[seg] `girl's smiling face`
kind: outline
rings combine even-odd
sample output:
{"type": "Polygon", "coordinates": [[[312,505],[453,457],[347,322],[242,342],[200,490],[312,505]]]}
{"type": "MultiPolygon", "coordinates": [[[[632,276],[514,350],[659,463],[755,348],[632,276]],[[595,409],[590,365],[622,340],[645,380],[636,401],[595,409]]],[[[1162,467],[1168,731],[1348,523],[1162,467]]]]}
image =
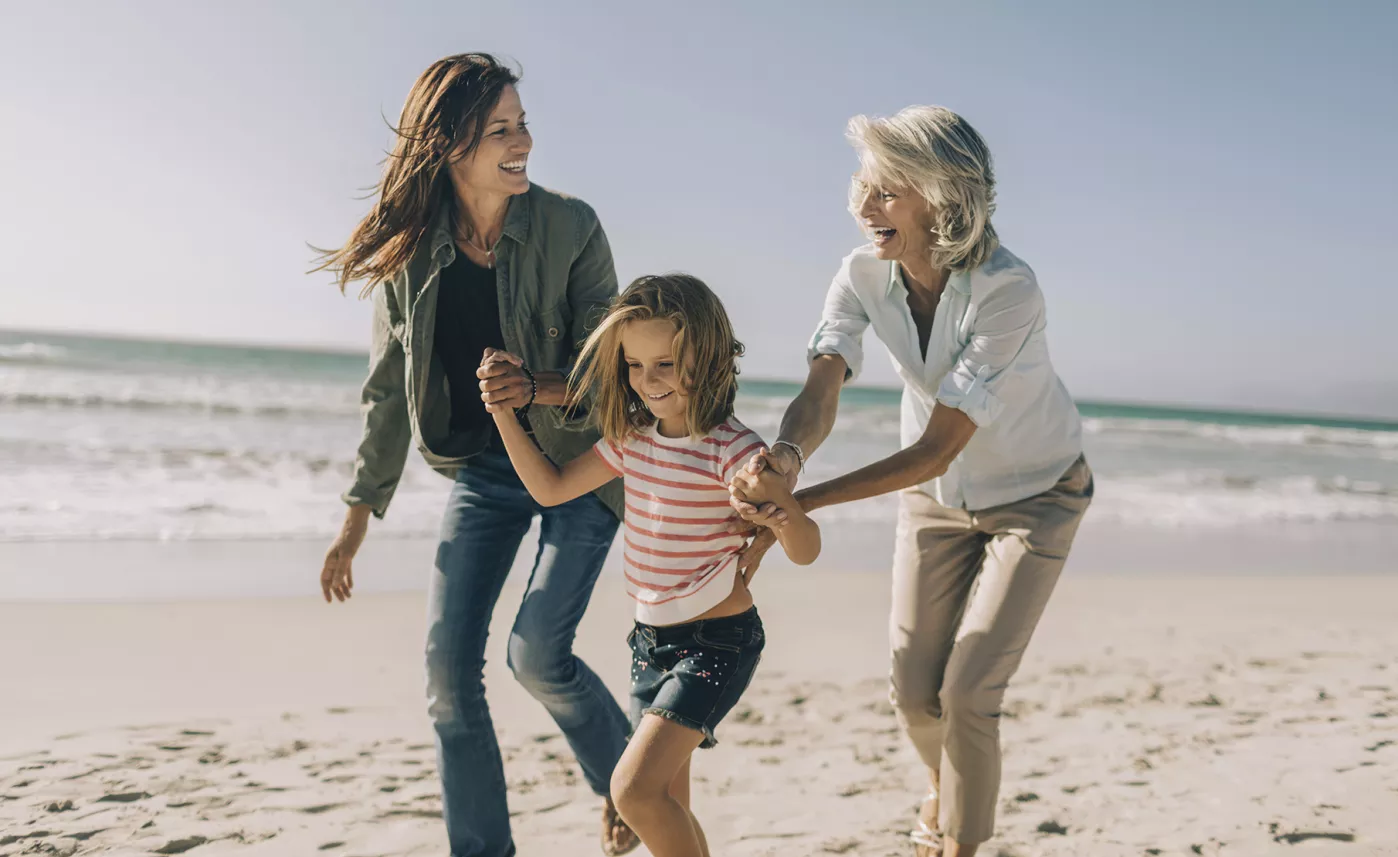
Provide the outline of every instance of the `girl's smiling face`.
{"type": "Polygon", "coordinates": [[[668,319],[655,318],[643,321],[633,321],[626,324],[621,333],[622,356],[626,366],[628,384],[658,421],[661,433],[670,437],[680,437],[688,434],[685,418],[688,408],[688,396],[682,386],[673,351],[677,332],[676,325],[668,319]]]}

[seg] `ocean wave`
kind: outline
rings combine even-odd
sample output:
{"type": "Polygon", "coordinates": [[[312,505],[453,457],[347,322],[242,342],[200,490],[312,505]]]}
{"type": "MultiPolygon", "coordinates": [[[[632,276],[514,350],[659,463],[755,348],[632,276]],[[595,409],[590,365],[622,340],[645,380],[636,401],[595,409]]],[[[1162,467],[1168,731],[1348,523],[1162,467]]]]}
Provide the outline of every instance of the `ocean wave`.
{"type": "Polygon", "coordinates": [[[229,416],[249,416],[275,419],[294,416],[311,417],[338,417],[353,416],[357,411],[357,407],[339,403],[303,405],[289,402],[270,402],[265,404],[188,399],[155,398],[138,394],[107,394],[74,392],[60,393],[13,392],[0,390],[0,405],[8,405],[43,408],[88,409],[105,409],[139,411],[158,411],[229,416]]]}
{"type": "Polygon", "coordinates": [[[42,363],[55,362],[61,360],[69,354],[68,349],[44,343],[30,342],[25,343],[0,345],[0,363],[42,363]]]}
{"type": "Polygon", "coordinates": [[[1207,470],[1190,470],[1156,474],[1117,475],[1098,479],[1098,491],[1090,514],[1097,519],[1169,529],[1189,528],[1220,529],[1251,525],[1276,525],[1354,521],[1398,523],[1398,488],[1370,480],[1356,480],[1341,476],[1326,477],[1304,476],[1258,478],[1207,470]]]}
{"type": "MultiPolygon", "coordinates": [[[[304,454],[197,450],[132,450],[81,455],[76,452],[61,469],[41,467],[9,480],[0,502],[0,541],[135,539],[179,540],[230,538],[332,538],[337,531],[344,511],[336,499],[347,484],[352,462],[304,454]]],[[[1246,477],[1198,468],[1158,474],[1098,473],[1096,498],[1088,515],[1096,522],[1174,529],[1218,530],[1239,527],[1358,521],[1398,525],[1398,485],[1339,477],[1246,477]]],[[[406,469],[387,520],[374,523],[375,531],[394,537],[434,537],[451,483],[414,458],[406,469]]],[[[858,503],[823,509],[816,516],[834,535],[840,527],[893,526],[898,500],[890,495],[858,503]]],[[[828,463],[807,474],[812,483],[835,472],[828,463]]]]}
{"type": "Polygon", "coordinates": [[[191,375],[164,376],[144,373],[62,370],[37,367],[0,367],[0,406],[36,409],[56,409],[81,411],[162,412],[236,417],[258,417],[273,420],[292,416],[356,418],[359,408],[359,389],[350,385],[243,376],[191,375]]]}
{"type": "Polygon", "coordinates": [[[1398,450],[1398,432],[1379,429],[1368,429],[1301,424],[1265,426],[1194,422],[1182,420],[1165,420],[1103,417],[1084,419],[1083,424],[1085,434],[1105,436],[1115,435],[1165,439],[1184,438],[1223,442],[1243,446],[1301,447],[1340,447],[1391,450],[1398,450]]]}

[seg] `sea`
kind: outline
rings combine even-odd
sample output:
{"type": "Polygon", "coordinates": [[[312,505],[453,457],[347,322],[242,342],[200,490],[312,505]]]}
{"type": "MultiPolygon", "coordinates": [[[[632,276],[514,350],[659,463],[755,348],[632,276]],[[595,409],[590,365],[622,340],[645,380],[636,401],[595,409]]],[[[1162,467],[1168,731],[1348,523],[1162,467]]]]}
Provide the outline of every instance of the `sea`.
{"type": "MultiPolygon", "coordinates": [[[[339,494],[348,486],[361,428],[358,391],[367,367],[364,355],[0,331],[0,542],[133,540],[329,540],[344,516],[339,494]]],[[[1162,533],[1269,529],[1362,522],[1398,536],[1398,423],[1292,415],[1144,406],[1081,401],[1087,455],[1097,477],[1093,526],[1118,524],[1162,533]]],[[[811,463],[807,480],[820,480],[874,460],[897,449],[899,390],[855,387],[845,391],[836,430],[811,463]]],[[[386,520],[374,523],[374,539],[435,536],[449,483],[412,455],[386,520]]],[[[743,378],[737,409],[740,420],[770,438],[797,385],[743,378]]],[[[821,512],[823,525],[889,523],[897,501],[879,498],[821,512]]]]}

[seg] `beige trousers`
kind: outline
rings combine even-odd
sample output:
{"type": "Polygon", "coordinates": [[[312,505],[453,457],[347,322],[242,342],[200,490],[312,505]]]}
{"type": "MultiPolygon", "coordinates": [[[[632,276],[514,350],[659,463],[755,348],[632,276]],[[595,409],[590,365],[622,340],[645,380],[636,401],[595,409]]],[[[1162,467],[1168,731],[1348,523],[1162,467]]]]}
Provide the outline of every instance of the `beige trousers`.
{"type": "Polygon", "coordinates": [[[890,636],[892,655],[890,698],[901,723],[928,769],[940,772],[940,830],[962,844],[980,843],[992,838],[1001,772],[999,720],[1002,698],[1054,588],[1080,522],[1091,501],[1094,477],[1084,458],[1079,458],[1050,490],[1021,501],[976,512],[945,507],[917,490],[902,493],[894,566],[890,636]]]}

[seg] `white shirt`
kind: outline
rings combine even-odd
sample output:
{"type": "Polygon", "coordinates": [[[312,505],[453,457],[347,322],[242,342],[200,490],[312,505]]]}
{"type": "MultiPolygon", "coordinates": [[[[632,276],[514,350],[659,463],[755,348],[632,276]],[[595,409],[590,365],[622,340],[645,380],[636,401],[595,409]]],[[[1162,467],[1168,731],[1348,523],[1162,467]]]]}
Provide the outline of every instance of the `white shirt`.
{"type": "Polygon", "coordinates": [[[1031,268],[1003,247],[997,249],[986,263],[971,272],[953,272],[939,300],[924,360],[899,264],[877,259],[872,245],[864,245],[846,257],[829,290],[820,323],[810,343],[808,358],[823,354],[842,356],[849,368],[849,381],[859,376],[863,360],[862,336],[869,325],[887,348],[905,385],[901,411],[901,442],[906,449],[923,435],[936,402],[961,410],[977,425],[977,431],[943,476],[917,487],[943,505],[975,511],[1024,499],[1049,490],[1082,453],[1080,420],[1075,403],[1051,366],[1047,345],[1044,300],[1031,268]]]}

